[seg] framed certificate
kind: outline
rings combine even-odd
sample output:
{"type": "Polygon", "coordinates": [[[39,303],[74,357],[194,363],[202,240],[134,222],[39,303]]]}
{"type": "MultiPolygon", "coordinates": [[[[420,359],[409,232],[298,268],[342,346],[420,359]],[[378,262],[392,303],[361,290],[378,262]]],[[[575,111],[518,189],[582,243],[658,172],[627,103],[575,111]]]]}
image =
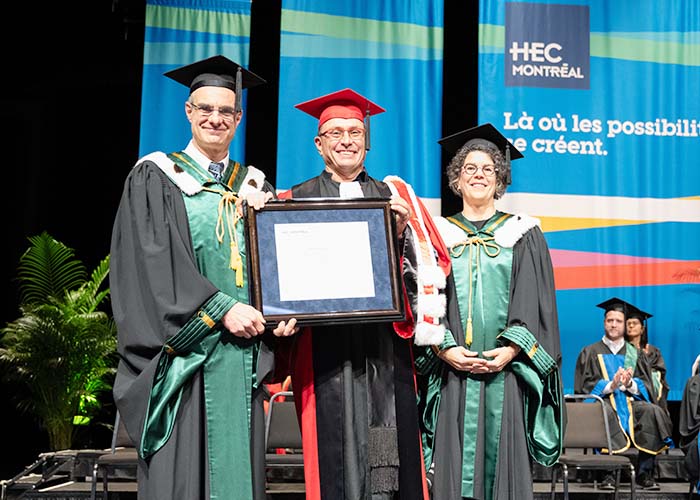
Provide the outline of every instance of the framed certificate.
{"type": "Polygon", "coordinates": [[[375,321],[394,321],[404,319],[404,307],[400,271],[399,253],[394,219],[387,199],[332,199],[303,199],[277,200],[269,202],[259,211],[247,206],[245,210],[251,304],[262,312],[269,325],[295,317],[298,325],[333,324],[375,321]]]}

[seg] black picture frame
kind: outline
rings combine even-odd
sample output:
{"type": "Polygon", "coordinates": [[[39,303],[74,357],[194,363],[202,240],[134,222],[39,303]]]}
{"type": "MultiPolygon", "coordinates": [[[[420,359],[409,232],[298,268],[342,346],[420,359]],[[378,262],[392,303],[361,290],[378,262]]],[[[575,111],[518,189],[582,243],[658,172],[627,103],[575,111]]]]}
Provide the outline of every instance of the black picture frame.
{"type": "Polygon", "coordinates": [[[343,324],[362,322],[400,321],[405,319],[400,260],[395,220],[388,199],[325,199],[293,199],[268,201],[260,211],[244,205],[249,274],[250,303],[263,313],[269,325],[274,326],[280,321],[296,317],[298,326],[343,324]]]}

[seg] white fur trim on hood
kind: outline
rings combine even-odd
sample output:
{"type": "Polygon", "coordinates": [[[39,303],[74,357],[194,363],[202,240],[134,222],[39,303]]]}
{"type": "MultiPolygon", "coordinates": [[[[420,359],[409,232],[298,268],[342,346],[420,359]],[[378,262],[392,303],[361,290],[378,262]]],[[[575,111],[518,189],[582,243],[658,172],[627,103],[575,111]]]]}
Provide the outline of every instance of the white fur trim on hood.
{"type": "Polygon", "coordinates": [[[504,248],[512,248],[528,230],[536,226],[540,226],[540,220],[525,214],[516,214],[511,217],[500,227],[494,233],[494,241],[500,246],[504,248]]]}
{"type": "Polygon", "coordinates": [[[436,251],[425,223],[424,217],[431,217],[422,209],[424,208],[410,185],[397,176],[386,176],[383,181],[389,186],[393,195],[400,196],[409,204],[412,214],[406,229],[412,232],[412,241],[417,261],[416,268],[418,282],[413,331],[415,345],[439,345],[444,339],[445,326],[441,323],[446,311],[446,302],[444,291],[446,284],[445,271],[439,266],[436,251]],[[401,196],[400,187],[407,197],[401,196]],[[423,252],[423,248],[427,248],[427,252],[423,252]],[[425,258],[426,253],[431,256],[425,258]]]}
{"type": "Polygon", "coordinates": [[[149,161],[155,163],[181,190],[185,194],[189,196],[196,194],[202,190],[202,185],[193,177],[188,173],[182,170],[176,172],[175,164],[164,152],[154,152],[145,156],[138,160],[137,165],[145,161],[149,161]]]}
{"type": "Polygon", "coordinates": [[[248,194],[262,190],[265,182],[265,174],[260,170],[250,165],[247,168],[247,172],[246,176],[243,180],[241,187],[238,193],[238,197],[244,197],[248,194]]]}

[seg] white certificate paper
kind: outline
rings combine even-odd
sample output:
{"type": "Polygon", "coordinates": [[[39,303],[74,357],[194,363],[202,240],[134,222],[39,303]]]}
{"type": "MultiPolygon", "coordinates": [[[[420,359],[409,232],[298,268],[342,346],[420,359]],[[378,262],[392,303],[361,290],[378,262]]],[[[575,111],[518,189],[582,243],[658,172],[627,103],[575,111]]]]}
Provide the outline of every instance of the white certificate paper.
{"type": "Polygon", "coordinates": [[[368,223],[364,221],[347,222],[293,223],[275,224],[274,229],[275,234],[280,300],[285,301],[374,297],[375,293],[368,223]]]}

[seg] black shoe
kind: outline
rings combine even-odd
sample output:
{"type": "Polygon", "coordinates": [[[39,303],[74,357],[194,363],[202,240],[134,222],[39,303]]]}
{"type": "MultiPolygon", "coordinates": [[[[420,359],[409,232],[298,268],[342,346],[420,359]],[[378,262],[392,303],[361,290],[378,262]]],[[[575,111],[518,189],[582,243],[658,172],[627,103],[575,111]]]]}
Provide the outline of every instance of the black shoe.
{"type": "Polygon", "coordinates": [[[642,489],[649,491],[656,491],[660,490],[660,486],[654,481],[650,475],[642,473],[638,478],[637,483],[642,489]]]}
{"type": "Polygon", "coordinates": [[[600,490],[609,491],[614,491],[615,489],[615,480],[614,476],[610,475],[606,475],[602,481],[601,482],[599,488],[600,490]]]}

